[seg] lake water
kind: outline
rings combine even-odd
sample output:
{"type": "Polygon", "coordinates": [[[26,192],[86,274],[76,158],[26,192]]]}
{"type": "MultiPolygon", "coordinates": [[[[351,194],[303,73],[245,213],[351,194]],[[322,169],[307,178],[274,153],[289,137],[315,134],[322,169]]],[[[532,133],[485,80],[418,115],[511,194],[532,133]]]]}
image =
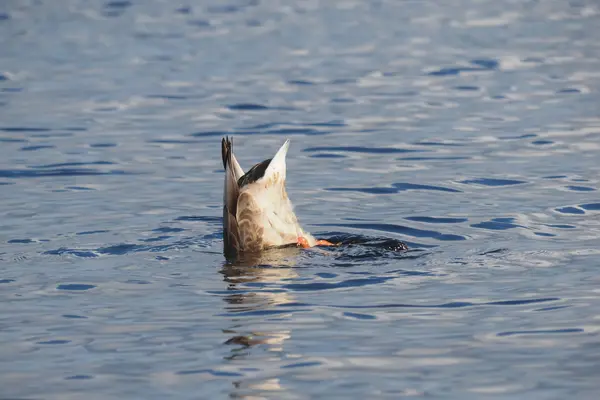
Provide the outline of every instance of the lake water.
{"type": "Polygon", "coordinates": [[[182,2],[160,1],[7,0],[0,9],[0,397],[38,399],[398,398],[415,397],[466,399],[595,399],[600,388],[600,194],[600,7],[596,1],[339,1],[243,0],[182,2]],[[245,168],[272,156],[286,138],[292,138],[288,159],[288,192],[304,227],[319,237],[342,239],[341,248],[274,253],[248,263],[226,263],[222,253],[221,217],[223,177],[219,139],[232,134],[238,159],[245,168]],[[409,244],[409,252],[399,251],[401,241],[409,244]]]}

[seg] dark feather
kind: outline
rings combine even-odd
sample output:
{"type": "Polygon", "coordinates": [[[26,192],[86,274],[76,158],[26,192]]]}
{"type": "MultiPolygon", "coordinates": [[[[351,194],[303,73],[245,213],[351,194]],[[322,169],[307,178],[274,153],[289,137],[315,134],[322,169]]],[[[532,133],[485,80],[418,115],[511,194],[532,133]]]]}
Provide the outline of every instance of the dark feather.
{"type": "Polygon", "coordinates": [[[246,174],[239,178],[238,185],[240,188],[247,185],[257,181],[258,180],[263,177],[272,159],[268,159],[264,161],[253,166],[246,174]]]}
{"type": "Polygon", "coordinates": [[[239,187],[236,180],[232,162],[232,140],[227,137],[222,139],[222,158],[225,171],[225,177],[226,183],[223,213],[223,228],[224,252],[230,254],[239,251],[239,232],[236,218],[237,206],[237,202],[239,194],[239,187]]]}
{"type": "Polygon", "coordinates": [[[229,139],[229,137],[226,137],[222,139],[222,157],[223,165],[226,170],[228,162],[228,161],[230,157],[232,149],[232,139],[229,139]]]}

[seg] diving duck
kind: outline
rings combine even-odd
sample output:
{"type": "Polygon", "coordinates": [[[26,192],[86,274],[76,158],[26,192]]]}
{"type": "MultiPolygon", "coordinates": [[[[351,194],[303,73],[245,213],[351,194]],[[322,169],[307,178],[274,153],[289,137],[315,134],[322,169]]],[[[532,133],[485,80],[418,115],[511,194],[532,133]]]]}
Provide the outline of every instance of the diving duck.
{"type": "Polygon", "coordinates": [[[233,152],[232,138],[224,137],[222,141],[222,159],[225,170],[223,220],[224,254],[255,253],[272,248],[294,246],[305,248],[322,245],[329,246],[333,244],[325,240],[317,240],[300,226],[285,188],[286,172],[286,156],[290,141],[287,139],[272,159],[268,159],[257,164],[244,173],[233,152]]]}

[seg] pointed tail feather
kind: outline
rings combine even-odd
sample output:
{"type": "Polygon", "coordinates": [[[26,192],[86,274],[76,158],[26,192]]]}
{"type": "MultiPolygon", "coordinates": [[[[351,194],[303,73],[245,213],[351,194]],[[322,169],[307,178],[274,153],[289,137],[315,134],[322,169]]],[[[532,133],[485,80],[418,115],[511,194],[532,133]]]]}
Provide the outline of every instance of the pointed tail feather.
{"type": "Polygon", "coordinates": [[[239,236],[236,218],[235,217],[237,210],[237,203],[239,195],[238,179],[243,173],[239,165],[232,152],[232,141],[228,138],[223,138],[222,143],[222,158],[225,171],[223,205],[223,221],[224,253],[232,253],[239,250],[239,236]]]}
{"type": "Polygon", "coordinates": [[[271,179],[278,181],[285,182],[286,176],[286,157],[288,149],[291,141],[287,139],[270,162],[264,174],[264,178],[271,179]]]}

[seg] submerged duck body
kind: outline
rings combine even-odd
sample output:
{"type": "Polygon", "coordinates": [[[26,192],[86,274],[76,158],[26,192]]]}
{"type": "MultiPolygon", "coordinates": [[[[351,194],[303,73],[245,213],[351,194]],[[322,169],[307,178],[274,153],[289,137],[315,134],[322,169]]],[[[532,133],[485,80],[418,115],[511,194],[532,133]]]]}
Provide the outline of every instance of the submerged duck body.
{"type": "Polygon", "coordinates": [[[234,155],[232,140],[228,138],[222,138],[222,158],[225,171],[223,209],[224,253],[228,255],[248,252],[255,253],[272,248],[287,246],[312,247],[318,245],[332,245],[328,241],[315,239],[310,233],[304,231],[299,223],[285,189],[286,171],[286,157],[289,146],[289,139],[284,143],[272,159],[265,160],[255,165],[245,173],[234,155]]]}

